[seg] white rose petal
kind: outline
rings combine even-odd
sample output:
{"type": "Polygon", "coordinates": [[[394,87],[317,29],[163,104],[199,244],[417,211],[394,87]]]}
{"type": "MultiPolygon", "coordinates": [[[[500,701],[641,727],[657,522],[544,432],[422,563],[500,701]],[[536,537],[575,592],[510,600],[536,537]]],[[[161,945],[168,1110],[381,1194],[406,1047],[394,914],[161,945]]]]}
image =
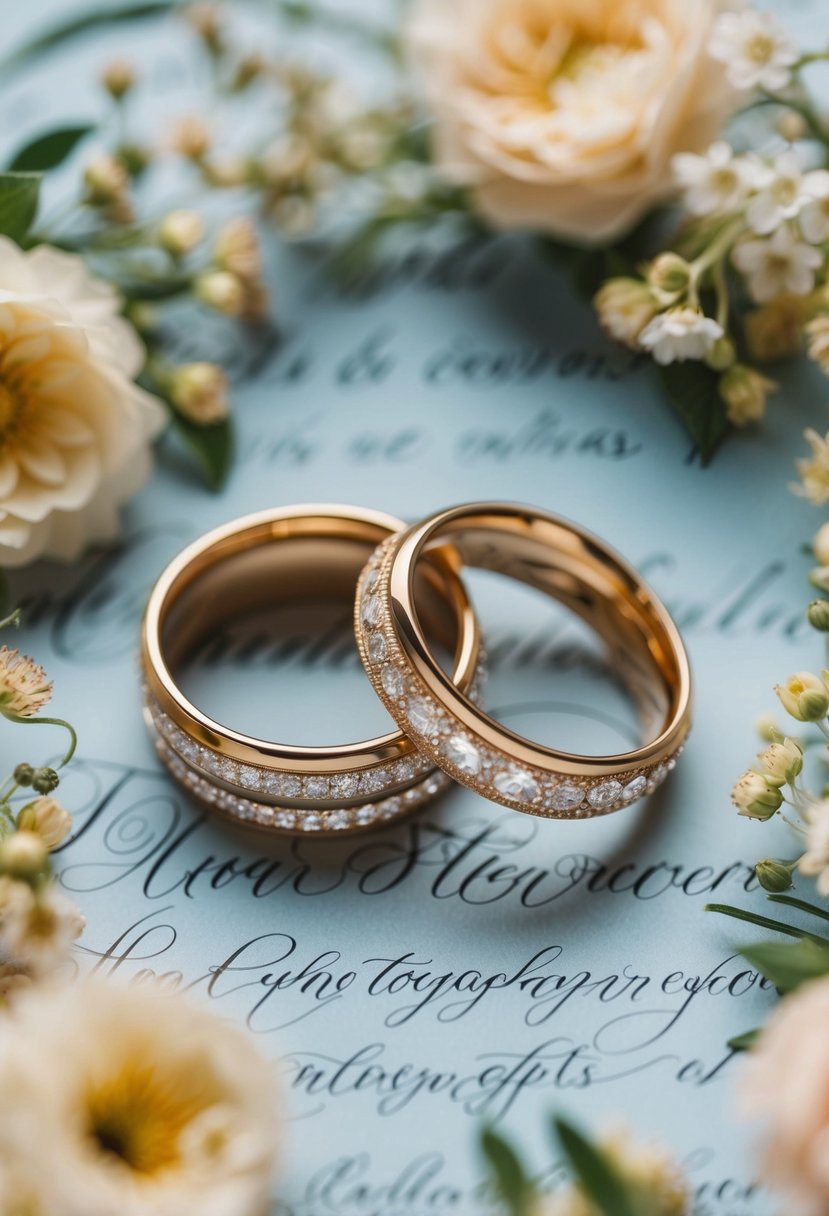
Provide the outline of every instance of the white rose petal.
{"type": "Polygon", "coordinates": [[[675,153],[698,153],[707,149],[742,98],[707,49],[722,3],[718,0],[596,0],[582,5],[559,0],[416,0],[408,28],[407,45],[421,76],[435,117],[434,160],[436,170],[449,180],[470,190],[478,208],[489,222],[503,228],[530,228],[592,243],[608,242],[629,228],[658,201],[674,192],[670,164],[675,153]]]}
{"type": "Polygon", "coordinates": [[[0,237],[0,568],[22,565],[42,556],[73,561],[88,544],[114,538],[118,529],[118,507],[145,481],[151,470],[150,444],[167,416],[159,401],[132,383],[144,362],[144,350],[133,328],[119,313],[121,299],[110,285],[92,277],[79,257],[43,246],[25,253],[5,237],[0,237]]]}

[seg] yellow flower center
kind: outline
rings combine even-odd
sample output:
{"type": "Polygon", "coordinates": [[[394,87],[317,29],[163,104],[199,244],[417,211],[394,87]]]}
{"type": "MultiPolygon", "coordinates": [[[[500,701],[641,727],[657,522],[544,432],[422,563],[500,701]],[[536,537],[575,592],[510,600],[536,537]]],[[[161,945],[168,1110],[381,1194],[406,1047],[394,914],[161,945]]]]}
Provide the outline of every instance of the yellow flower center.
{"type": "Polygon", "coordinates": [[[88,1130],[94,1145],[105,1154],[115,1158],[128,1169],[145,1177],[153,1177],[181,1163],[180,1142],[183,1132],[193,1120],[212,1104],[206,1088],[197,1078],[161,1074],[153,1066],[127,1062],[116,1074],[102,1081],[87,1094],[88,1130]]]}
{"type": "Polygon", "coordinates": [[[797,185],[796,181],[790,178],[781,178],[775,184],[773,188],[773,194],[776,201],[783,206],[788,206],[795,202],[797,195],[797,185]]]}
{"type": "Polygon", "coordinates": [[[20,399],[12,392],[4,381],[0,379],[0,451],[4,445],[7,439],[17,427],[22,410],[20,399]]]}
{"type": "Polygon", "coordinates": [[[730,168],[723,167],[715,171],[712,181],[714,187],[719,193],[728,194],[734,191],[738,184],[738,178],[736,172],[730,168]]]}
{"type": "Polygon", "coordinates": [[[757,33],[746,44],[745,51],[748,58],[756,64],[761,65],[770,61],[775,51],[775,40],[767,33],[757,33]]]}

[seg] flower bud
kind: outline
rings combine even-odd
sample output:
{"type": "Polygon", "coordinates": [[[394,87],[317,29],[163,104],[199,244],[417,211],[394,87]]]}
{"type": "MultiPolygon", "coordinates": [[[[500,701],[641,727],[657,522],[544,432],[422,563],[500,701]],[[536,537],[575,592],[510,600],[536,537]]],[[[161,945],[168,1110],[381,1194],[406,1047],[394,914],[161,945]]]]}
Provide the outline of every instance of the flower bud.
{"type": "Polygon", "coordinates": [[[268,63],[260,52],[249,52],[238,62],[232,84],[232,89],[237,92],[243,91],[254,81],[260,77],[266,69],[268,63]]]}
{"type": "Polygon", "coordinates": [[[705,357],[705,364],[714,371],[725,372],[734,365],[736,358],[736,348],[732,339],[725,335],[716,341],[705,357]]]}
{"type": "Polygon", "coordinates": [[[819,721],[829,713],[829,695],[825,684],[817,677],[810,673],[802,672],[791,676],[783,686],[776,686],[775,691],[783,707],[791,716],[800,721],[819,721]]]}
{"type": "Polygon", "coordinates": [[[822,599],[812,601],[807,610],[807,618],[810,625],[816,630],[820,632],[829,632],[829,600],[822,599]]]}
{"type": "Polygon", "coordinates": [[[175,258],[182,257],[191,251],[203,238],[205,231],[205,224],[201,215],[195,211],[182,209],[170,212],[161,223],[158,233],[159,243],[175,258]]]}
{"type": "Polygon", "coordinates": [[[755,873],[760,884],[768,893],[782,893],[792,888],[792,864],[773,859],[766,859],[756,864],[755,873]]]}
{"type": "Polygon", "coordinates": [[[819,565],[824,566],[829,566],[829,521],[819,529],[812,542],[812,548],[816,559],[819,565]]]}
{"type": "Polygon", "coordinates": [[[48,794],[58,787],[60,780],[58,773],[53,769],[46,767],[41,767],[34,770],[31,784],[37,793],[42,794],[48,794]]]}
{"type": "Polygon", "coordinates": [[[122,59],[117,59],[110,62],[104,70],[101,79],[105,89],[115,101],[120,101],[134,86],[136,78],[134,68],[128,60],[122,59]]]}
{"type": "Polygon", "coordinates": [[[210,132],[202,119],[194,115],[182,117],[174,125],[170,143],[173,150],[183,156],[196,162],[201,161],[208,151],[211,143],[210,132]]]}
{"type": "Polygon", "coordinates": [[[180,366],[173,373],[170,384],[170,395],[174,404],[187,419],[201,426],[215,425],[228,417],[228,386],[226,374],[218,365],[208,362],[195,362],[180,366]]]}
{"type": "Polygon", "coordinates": [[[810,571],[809,578],[810,584],[817,589],[822,591],[829,592],[829,565],[815,567],[810,571]]]}
{"type": "Polygon", "coordinates": [[[639,279],[629,278],[612,278],[605,283],[593,299],[600,324],[616,340],[635,347],[642,331],[655,316],[659,310],[658,302],[648,284],[639,279]]]}
{"type": "Polygon", "coordinates": [[[72,826],[71,816],[59,802],[53,798],[46,796],[37,799],[23,808],[17,817],[17,826],[19,830],[35,833],[50,851],[60,845],[69,833],[72,826]]]}
{"type": "Polygon", "coordinates": [[[214,55],[220,54],[223,48],[223,42],[219,6],[214,3],[193,3],[184,8],[184,17],[191,27],[200,38],[210,53],[214,55]]]}
{"type": "Polygon", "coordinates": [[[229,272],[219,270],[206,273],[196,280],[195,289],[196,297],[207,306],[223,314],[230,316],[240,316],[245,306],[245,292],[243,283],[237,276],[229,272]]]}
{"type": "Polygon", "coordinates": [[[775,742],[757,756],[763,768],[763,774],[769,783],[778,787],[788,783],[792,783],[801,772],[803,767],[803,753],[798,743],[788,737],[782,742],[775,742]]]}
{"type": "Polygon", "coordinates": [[[31,831],[15,831],[0,843],[0,872],[12,878],[31,884],[36,882],[46,874],[48,867],[48,849],[39,835],[31,831]]]}
{"type": "Polygon", "coordinates": [[[726,406],[727,416],[730,422],[738,427],[761,420],[765,413],[768,396],[778,388],[777,384],[753,369],[741,364],[734,364],[722,377],[719,384],[719,393],[726,406]]]}
{"type": "Polygon", "coordinates": [[[31,786],[35,772],[34,768],[29,764],[25,763],[21,763],[14,768],[13,777],[15,782],[18,786],[25,787],[31,786]]]}
{"type": "Polygon", "coordinates": [[[257,279],[262,273],[262,255],[256,230],[250,220],[245,216],[240,216],[223,225],[217,235],[214,248],[216,265],[221,269],[237,276],[243,280],[257,279]]]}
{"type": "Polygon", "coordinates": [[[740,815],[760,820],[767,820],[777,812],[783,803],[783,797],[779,787],[770,784],[766,776],[749,769],[736,783],[732,791],[732,800],[740,815]]]}
{"type": "Polygon", "coordinates": [[[691,281],[692,274],[690,264],[678,254],[671,252],[667,252],[658,256],[649,266],[647,276],[648,283],[653,290],[671,296],[677,296],[685,293],[691,281]]]}
{"type": "Polygon", "coordinates": [[[129,181],[124,164],[117,158],[107,153],[102,153],[92,158],[84,170],[84,180],[86,188],[86,201],[93,206],[107,206],[122,201],[128,189],[129,181]]]}
{"type": "Polygon", "coordinates": [[[808,133],[808,127],[806,121],[800,113],[792,109],[785,109],[777,121],[777,130],[783,139],[791,143],[804,139],[808,133]]]}
{"type": "Polygon", "coordinates": [[[126,142],[119,145],[117,151],[117,157],[124,166],[129,177],[134,178],[139,177],[145,170],[152,159],[152,152],[148,147],[132,142],[126,142]]]}

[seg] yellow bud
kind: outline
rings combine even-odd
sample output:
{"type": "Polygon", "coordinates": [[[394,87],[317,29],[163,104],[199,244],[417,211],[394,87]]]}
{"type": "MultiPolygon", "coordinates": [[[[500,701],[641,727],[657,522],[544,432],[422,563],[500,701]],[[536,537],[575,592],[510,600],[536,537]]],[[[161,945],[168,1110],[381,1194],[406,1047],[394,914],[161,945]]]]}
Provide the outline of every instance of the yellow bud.
{"type": "Polygon", "coordinates": [[[173,150],[183,156],[197,162],[201,161],[210,148],[211,141],[209,129],[202,119],[197,116],[192,115],[180,118],[174,125],[170,144],[173,150]]]}
{"type": "Polygon", "coordinates": [[[629,278],[615,278],[607,281],[595,296],[594,303],[600,324],[616,340],[635,347],[642,331],[659,311],[658,303],[648,284],[639,279],[629,278]]]}
{"type": "Polygon", "coordinates": [[[173,402],[183,415],[196,424],[205,426],[217,424],[228,417],[228,387],[226,375],[218,365],[208,362],[196,362],[180,366],[173,374],[170,385],[170,395],[173,402]]]}
{"type": "Polygon", "coordinates": [[[719,384],[720,395],[726,406],[728,419],[736,426],[743,426],[760,420],[765,414],[768,396],[779,387],[776,383],[758,372],[742,364],[734,364],[722,377],[719,384]]]}
{"type": "Polygon", "coordinates": [[[705,358],[705,364],[713,370],[721,372],[726,371],[734,365],[736,358],[736,348],[733,341],[727,336],[723,336],[715,342],[705,358]]]}
{"type": "Polygon", "coordinates": [[[18,816],[17,825],[19,830],[36,833],[48,850],[54,849],[63,842],[71,830],[72,824],[72,817],[57,800],[48,796],[41,796],[25,806],[18,816]]]}
{"type": "Polygon", "coordinates": [[[84,180],[86,188],[86,201],[93,206],[107,206],[120,201],[125,197],[129,186],[129,178],[123,163],[118,159],[106,153],[101,153],[89,161],[84,171],[84,180]]]}
{"type": "Polygon", "coordinates": [[[181,257],[190,252],[203,238],[205,231],[205,224],[201,215],[195,211],[182,209],[170,212],[161,223],[158,232],[159,243],[175,258],[181,257]]]}
{"type": "Polygon", "coordinates": [[[793,740],[788,738],[781,742],[774,742],[758,756],[764,775],[769,783],[779,786],[793,782],[803,769],[803,757],[802,748],[793,740]]]}
{"type": "Polygon", "coordinates": [[[685,293],[691,281],[692,274],[690,265],[686,260],[676,253],[668,252],[660,255],[651,263],[648,269],[647,278],[648,283],[653,290],[674,297],[685,293]]]}
{"type": "Polygon", "coordinates": [[[114,100],[119,101],[131,90],[135,83],[136,77],[133,65],[126,59],[117,59],[110,62],[105,68],[101,78],[104,87],[114,100]]]}
{"type": "Polygon", "coordinates": [[[0,845],[0,872],[11,878],[31,884],[45,876],[48,866],[48,849],[40,835],[31,830],[18,830],[5,838],[0,845]]]}
{"type": "Polygon", "coordinates": [[[200,275],[195,284],[195,294],[200,301],[212,309],[229,316],[240,316],[245,309],[246,295],[242,281],[235,275],[229,272],[219,270],[200,275]]]}

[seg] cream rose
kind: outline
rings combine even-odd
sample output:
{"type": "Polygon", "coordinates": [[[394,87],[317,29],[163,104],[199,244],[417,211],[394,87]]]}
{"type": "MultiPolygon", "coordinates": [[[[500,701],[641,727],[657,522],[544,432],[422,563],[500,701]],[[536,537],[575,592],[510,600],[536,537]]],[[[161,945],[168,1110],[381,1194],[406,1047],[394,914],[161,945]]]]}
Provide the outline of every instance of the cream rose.
{"type": "Polygon", "coordinates": [[[111,286],[90,276],[79,258],[42,245],[27,253],[0,236],[0,568],[20,566],[42,556],[72,561],[90,543],[107,540],[118,534],[118,507],[144,483],[151,469],[150,442],[164,424],[165,411],[158,401],[131,382],[143,364],[144,352],[133,328],[119,314],[120,298],[111,286]]]}
{"type": "Polygon", "coordinates": [[[585,243],[607,242],[625,232],[652,206],[672,192],[671,157],[678,152],[702,151],[713,141],[741,95],[708,51],[715,19],[729,4],[721,0],[456,0],[417,0],[407,35],[411,56],[422,77],[435,120],[434,149],[436,165],[449,181],[469,188],[482,215],[497,227],[534,229],[585,243]]]}
{"type": "Polygon", "coordinates": [[[764,1180],[787,1196],[791,1202],[784,1211],[823,1216],[829,1209],[829,1025],[829,979],[810,983],[781,1003],[750,1054],[744,1079],[742,1096],[746,1114],[767,1118],[767,1136],[762,1159],[764,1180]]]}

